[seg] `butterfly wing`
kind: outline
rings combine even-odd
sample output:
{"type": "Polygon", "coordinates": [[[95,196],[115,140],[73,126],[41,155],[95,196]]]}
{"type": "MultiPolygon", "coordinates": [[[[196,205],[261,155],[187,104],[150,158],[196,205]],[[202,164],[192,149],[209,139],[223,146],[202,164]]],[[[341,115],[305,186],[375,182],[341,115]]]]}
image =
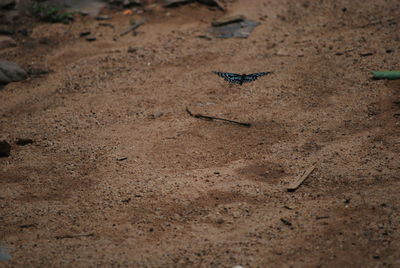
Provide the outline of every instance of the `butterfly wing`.
{"type": "Polygon", "coordinates": [[[270,74],[272,74],[272,72],[259,72],[261,73],[256,73],[245,75],[243,78],[243,83],[247,83],[257,80],[258,77],[264,76],[270,74]]]}
{"type": "Polygon", "coordinates": [[[213,71],[213,73],[214,73],[223,78],[224,78],[224,80],[229,82],[232,83],[241,84],[242,79],[242,75],[234,73],[220,72],[213,71]]]}

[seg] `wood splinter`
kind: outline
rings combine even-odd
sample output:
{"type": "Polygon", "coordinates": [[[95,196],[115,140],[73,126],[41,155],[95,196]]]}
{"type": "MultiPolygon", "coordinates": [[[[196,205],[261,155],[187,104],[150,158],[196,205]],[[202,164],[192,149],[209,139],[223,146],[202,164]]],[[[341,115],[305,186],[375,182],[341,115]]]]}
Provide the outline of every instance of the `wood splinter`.
{"type": "Polygon", "coordinates": [[[292,192],[296,190],[307,178],[313,171],[315,169],[315,165],[312,166],[304,172],[302,173],[292,182],[290,184],[287,188],[287,191],[292,192]]]}
{"type": "Polygon", "coordinates": [[[251,127],[251,125],[250,123],[246,123],[230,120],[216,117],[199,114],[194,114],[187,108],[186,107],[186,112],[191,116],[197,118],[209,120],[219,120],[228,122],[247,127],[251,127]]]}

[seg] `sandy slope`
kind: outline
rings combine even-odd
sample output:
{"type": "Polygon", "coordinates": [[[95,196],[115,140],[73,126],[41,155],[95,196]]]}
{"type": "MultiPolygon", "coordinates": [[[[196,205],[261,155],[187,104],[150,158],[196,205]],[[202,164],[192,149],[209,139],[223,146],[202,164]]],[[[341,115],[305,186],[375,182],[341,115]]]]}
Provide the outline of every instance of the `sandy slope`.
{"type": "Polygon", "coordinates": [[[129,18],[114,13],[111,22],[116,28],[98,26],[99,22],[87,19],[70,25],[38,25],[18,48],[1,52],[1,57],[26,65],[45,66],[55,71],[46,77],[10,84],[0,92],[0,137],[11,142],[20,137],[31,137],[36,143],[22,147],[13,145],[12,157],[0,159],[0,243],[9,249],[13,260],[0,266],[12,267],[231,267],[238,264],[247,267],[400,267],[399,203],[400,173],[399,112],[400,82],[370,81],[370,70],[399,68],[400,36],[400,5],[396,0],[336,1],[304,1],[239,0],[229,5],[229,14],[243,14],[249,18],[263,21],[248,39],[208,40],[196,37],[205,31],[213,18],[220,17],[222,13],[197,4],[145,14],[150,22],[140,28],[137,35],[117,36],[129,23],[129,18]],[[275,74],[242,86],[231,86],[213,74],[213,70],[243,73],[273,70],[275,74]],[[194,112],[253,123],[251,128],[189,117],[185,110],[187,106],[194,112]],[[287,184],[315,162],[316,169],[296,193],[285,192],[287,184]],[[78,36],[83,30],[91,30],[99,40],[89,43],[78,36]],[[59,239],[61,235],[88,235],[59,239]],[[127,53],[129,47],[138,49],[133,53],[127,53]],[[372,56],[359,56],[372,51],[372,56]]]}

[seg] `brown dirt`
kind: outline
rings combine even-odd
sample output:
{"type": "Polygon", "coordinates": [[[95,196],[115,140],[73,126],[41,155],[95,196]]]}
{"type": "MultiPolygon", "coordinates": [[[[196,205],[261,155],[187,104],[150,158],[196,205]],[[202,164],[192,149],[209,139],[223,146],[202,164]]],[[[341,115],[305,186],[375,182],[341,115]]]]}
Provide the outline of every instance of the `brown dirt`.
{"type": "Polygon", "coordinates": [[[129,24],[129,17],[112,12],[114,28],[98,26],[99,22],[85,18],[71,25],[43,24],[35,26],[30,36],[18,39],[19,47],[1,52],[1,57],[28,66],[51,68],[54,73],[7,85],[0,93],[0,138],[13,142],[18,138],[33,138],[33,145],[12,146],[12,156],[0,159],[0,243],[9,250],[13,259],[0,267],[231,267],[238,264],[246,267],[400,267],[399,198],[400,183],[399,82],[371,81],[369,70],[399,69],[400,37],[400,5],[397,0],[359,1],[342,0],[304,1],[239,0],[230,4],[228,14],[243,14],[249,18],[263,21],[248,39],[208,40],[197,37],[222,13],[196,4],[146,14],[150,22],[140,28],[137,35],[118,36],[129,24]],[[243,73],[274,71],[272,75],[242,86],[231,86],[213,74],[213,70],[243,73]],[[215,121],[206,121],[187,116],[186,106],[194,112],[253,123],[251,128],[215,121]],[[295,193],[285,192],[287,184],[315,162],[317,168],[295,193]],[[79,32],[90,29],[99,40],[90,43],[79,37],[79,32]],[[89,234],[65,239],[59,236],[89,234]],[[129,46],[138,49],[133,53],[127,53],[129,46]],[[373,56],[359,56],[371,51],[373,56]],[[153,117],[158,112],[165,113],[160,117],[153,117]]]}

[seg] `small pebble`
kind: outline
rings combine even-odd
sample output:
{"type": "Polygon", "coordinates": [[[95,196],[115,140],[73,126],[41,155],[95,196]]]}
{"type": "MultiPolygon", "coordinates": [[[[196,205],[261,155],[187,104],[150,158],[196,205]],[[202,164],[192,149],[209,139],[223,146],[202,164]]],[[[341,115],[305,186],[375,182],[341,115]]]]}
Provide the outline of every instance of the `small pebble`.
{"type": "Polygon", "coordinates": [[[80,37],[82,37],[90,35],[92,33],[89,31],[84,31],[86,32],[81,32],[80,35],[80,37]]]}
{"type": "Polygon", "coordinates": [[[164,115],[164,113],[162,112],[157,112],[153,114],[153,118],[158,118],[164,115]]]}
{"type": "Polygon", "coordinates": [[[97,20],[108,20],[111,18],[108,16],[104,15],[100,15],[95,18],[97,20]]]}
{"type": "Polygon", "coordinates": [[[33,140],[28,138],[18,138],[16,142],[16,144],[22,146],[26,145],[34,143],[33,142],[33,140]]]}
{"type": "Polygon", "coordinates": [[[127,51],[129,53],[135,53],[137,50],[137,48],[129,47],[127,51]]]}
{"type": "Polygon", "coordinates": [[[218,219],[217,219],[216,223],[219,224],[223,224],[225,222],[224,219],[220,218],[218,219]]]}
{"type": "Polygon", "coordinates": [[[11,146],[8,142],[4,141],[0,141],[0,157],[6,157],[10,156],[11,146]]]}

